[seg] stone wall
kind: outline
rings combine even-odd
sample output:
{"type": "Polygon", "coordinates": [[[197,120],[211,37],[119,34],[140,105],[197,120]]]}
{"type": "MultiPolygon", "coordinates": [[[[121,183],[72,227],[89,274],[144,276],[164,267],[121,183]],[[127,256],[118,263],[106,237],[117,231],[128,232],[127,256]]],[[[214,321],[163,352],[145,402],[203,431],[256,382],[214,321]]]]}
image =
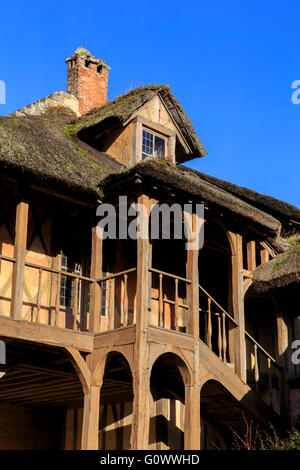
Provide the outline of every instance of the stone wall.
{"type": "Polygon", "coordinates": [[[61,107],[68,108],[78,116],[80,115],[79,110],[77,97],[63,91],[58,91],[54,93],[37,101],[14,112],[9,116],[14,116],[19,117],[28,115],[37,116],[46,114],[53,108],[61,107]]]}

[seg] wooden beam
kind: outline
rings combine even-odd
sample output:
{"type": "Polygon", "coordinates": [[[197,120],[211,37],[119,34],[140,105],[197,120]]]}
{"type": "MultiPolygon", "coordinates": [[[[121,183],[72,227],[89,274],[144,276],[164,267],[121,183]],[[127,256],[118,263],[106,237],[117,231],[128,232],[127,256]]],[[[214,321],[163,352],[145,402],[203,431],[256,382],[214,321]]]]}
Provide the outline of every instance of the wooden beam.
{"type": "MultiPolygon", "coordinates": [[[[234,249],[232,253],[232,286],[233,312],[234,318],[239,325],[236,329],[235,350],[235,370],[242,381],[246,383],[246,355],[245,332],[244,305],[243,271],[243,244],[242,235],[229,232],[228,233],[233,243],[234,249]]],[[[250,242],[251,252],[252,258],[253,256],[253,243],[250,242]]],[[[247,246],[247,255],[248,253],[248,244],[247,246]]],[[[251,268],[253,265],[253,257],[252,262],[251,268]]]]}
{"type": "Polygon", "coordinates": [[[289,388],[285,379],[284,374],[286,374],[288,367],[287,352],[289,348],[289,337],[287,316],[277,304],[276,312],[277,322],[277,343],[278,361],[282,369],[280,374],[279,385],[279,391],[280,397],[279,401],[280,407],[280,413],[283,418],[287,424],[290,422],[290,415],[289,392],[289,388]]]}
{"type": "MultiPolygon", "coordinates": [[[[197,338],[199,338],[199,280],[198,257],[199,251],[197,248],[196,250],[188,249],[186,255],[186,277],[192,281],[190,284],[187,284],[187,301],[189,308],[187,318],[186,332],[192,335],[197,338]]],[[[193,233],[196,229],[196,213],[193,213],[191,222],[193,233]]],[[[187,218],[189,215],[187,213],[187,218]]],[[[192,243],[192,240],[189,241],[192,243]]]]}
{"type": "MultiPolygon", "coordinates": [[[[92,286],[91,284],[90,305],[89,332],[94,333],[100,331],[101,306],[101,289],[99,283],[93,282],[92,286]]],[[[92,239],[91,262],[91,276],[94,280],[102,277],[102,256],[103,244],[102,238],[97,236],[97,227],[92,227],[92,239]]]]}
{"type": "Polygon", "coordinates": [[[264,249],[260,251],[260,254],[261,264],[264,264],[268,262],[269,260],[269,252],[265,249],[264,249]]]}
{"type": "Polygon", "coordinates": [[[185,405],[184,440],[184,450],[200,450],[201,442],[201,434],[200,411],[200,387],[195,385],[193,386],[185,386],[185,405]]]}
{"type": "Polygon", "coordinates": [[[94,201],[89,201],[81,199],[82,200],[74,198],[76,197],[69,196],[64,193],[60,193],[57,191],[53,190],[49,188],[43,187],[36,185],[29,185],[30,188],[39,192],[42,192],[49,195],[74,203],[77,205],[84,206],[90,208],[92,208],[96,206],[96,202],[94,201]]]}
{"type": "MultiPolygon", "coordinates": [[[[133,409],[133,416],[131,432],[131,450],[148,450],[148,445],[150,410],[150,374],[148,362],[149,354],[149,346],[146,338],[148,322],[148,312],[149,290],[150,286],[149,281],[149,239],[143,239],[139,238],[137,241],[137,290],[136,313],[136,340],[134,348],[133,394],[134,392],[133,409]]],[[[148,216],[150,213],[150,201],[147,196],[141,195],[138,199],[138,203],[143,205],[148,208],[148,216]]]]}
{"type": "Polygon", "coordinates": [[[70,346],[80,351],[90,352],[93,348],[93,336],[88,333],[78,332],[49,325],[39,325],[26,321],[14,320],[4,316],[0,316],[0,337],[7,338],[14,338],[22,340],[33,341],[31,342],[46,344],[63,348],[70,346]]]}
{"type": "Polygon", "coordinates": [[[100,396],[100,386],[91,385],[89,392],[84,395],[83,420],[82,427],[81,450],[98,450],[98,442],[99,420],[100,396]]]}
{"type": "Polygon", "coordinates": [[[76,371],[82,386],[83,390],[84,393],[88,393],[90,387],[91,379],[91,375],[90,370],[87,364],[78,350],[75,349],[70,347],[65,348],[70,358],[74,368],[76,371]]]}
{"type": "Polygon", "coordinates": [[[24,283],[24,273],[26,250],[27,236],[28,218],[29,204],[23,200],[18,203],[16,211],[15,236],[14,251],[14,258],[16,258],[16,262],[14,263],[12,279],[12,290],[11,313],[11,317],[17,320],[22,318],[23,287],[24,283]]]}
{"type": "Polygon", "coordinates": [[[247,267],[248,271],[253,271],[256,267],[256,245],[255,241],[252,240],[247,243],[247,267]]]}

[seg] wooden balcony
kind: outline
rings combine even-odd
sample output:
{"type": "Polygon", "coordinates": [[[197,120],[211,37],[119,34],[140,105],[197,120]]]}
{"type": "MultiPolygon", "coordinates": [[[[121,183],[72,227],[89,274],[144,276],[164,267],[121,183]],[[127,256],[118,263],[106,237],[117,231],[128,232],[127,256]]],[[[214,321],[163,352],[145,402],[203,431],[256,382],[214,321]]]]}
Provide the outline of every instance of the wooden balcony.
{"type": "MultiPolygon", "coordinates": [[[[22,308],[20,317],[15,317],[12,285],[8,286],[0,277],[1,287],[6,286],[6,295],[1,296],[2,309],[0,315],[0,322],[2,334],[34,339],[52,344],[56,342],[62,345],[76,345],[83,350],[92,350],[92,334],[112,331],[136,324],[137,269],[135,267],[97,279],[53,269],[25,261],[24,268],[24,280],[30,279],[30,292],[23,287],[22,294],[22,308]],[[93,329],[90,323],[92,303],[91,296],[92,289],[99,289],[101,299],[100,308],[92,314],[98,318],[98,329],[93,329]],[[61,306],[62,294],[62,279],[69,280],[72,287],[72,293],[69,306],[61,306]]],[[[149,283],[148,302],[148,326],[157,327],[166,331],[187,334],[188,319],[193,308],[187,301],[187,287],[192,284],[191,280],[149,267],[148,274],[149,283]]],[[[234,318],[216,302],[203,287],[199,284],[199,337],[217,357],[233,371],[237,373],[236,366],[236,358],[239,352],[235,350],[235,338],[238,332],[238,324],[234,318]]],[[[245,330],[247,371],[247,384],[261,396],[276,412],[280,413],[282,370],[276,360],[245,330]]],[[[2,274],[12,273],[17,259],[1,255],[2,274]]]]}
{"type": "MultiPolygon", "coordinates": [[[[10,319],[24,324],[18,334],[35,338],[35,334],[31,332],[30,323],[39,327],[39,337],[44,341],[54,342],[59,337],[61,342],[74,344],[74,338],[105,331],[110,331],[136,324],[137,268],[133,268],[96,279],[28,262],[24,262],[24,283],[21,295],[22,305],[21,314],[16,315],[14,296],[18,295],[9,279],[16,268],[16,257],[1,256],[1,310],[0,317],[2,326],[7,325],[1,330],[12,333],[12,328],[8,327],[10,319]],[[90,324],[91,308],[95,308],[91,299],[91,293],[98,289],[101,300],[93,314],[98,320],[96,329],[90,324]],[[69,305],[61,305],[62,295],[62,280],[69,282],[72,291],[69,305]],[[64,339],[68,333],[73,333],[71,340],[64,339]],[[30,289],[26,288],[26,279],[30,279],[30,289]],[[42,335],[40,331],[46,328],[46,332],[42,335]],[[61,336],[62,329],[66,335],[61,336]]],[[[149,267],[148,272],[149,283],[148,302],[148,325],[187,334],[187,325],[192,307],[187,300],[187,288],[192,284],[191,280],[149,267]]],[[[235,350],[235,338],[238,333],[238,323],[229,313],[218,304],[203,287],[199,285],[199,337],[220,360],[237,373],[236,358],[239,352],[235,350]]],[[[247,382],[273,408],[278,412],[280,411],[280,391],[282,380],[282,370],[276,360],[245,330],[247,382]]],[[[77,340],[81,348],[88,350],[93,346],[85,338],[84,342],[77,340]]]]}

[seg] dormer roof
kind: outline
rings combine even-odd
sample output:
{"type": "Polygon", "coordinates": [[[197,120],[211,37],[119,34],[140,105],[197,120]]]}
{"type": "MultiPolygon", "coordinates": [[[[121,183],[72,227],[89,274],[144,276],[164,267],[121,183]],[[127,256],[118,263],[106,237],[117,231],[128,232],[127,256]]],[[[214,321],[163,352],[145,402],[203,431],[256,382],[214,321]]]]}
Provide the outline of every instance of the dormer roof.
{"type": "MultiPolygon", "coordinates": [[[[84,140],[84,134],[87,132],[94,132],[98,134],[126,123],[135,112],[157,95],[161,98],[166,108],[181,134],[187,143],[190,150],[189,153],[182,156],[182,161],[184,161],[199,157],[204,157],[207,153],[206,149],[198,137],[191,121],[176,98],[171,94],[170,87],[166,85],[149,85],[134,89],[99,108],[97,108],[84,115],[70,126],[70,133],[77,135],[84,140]]],[[[176,161],[180,162],[180,158],[176,161]]]]}

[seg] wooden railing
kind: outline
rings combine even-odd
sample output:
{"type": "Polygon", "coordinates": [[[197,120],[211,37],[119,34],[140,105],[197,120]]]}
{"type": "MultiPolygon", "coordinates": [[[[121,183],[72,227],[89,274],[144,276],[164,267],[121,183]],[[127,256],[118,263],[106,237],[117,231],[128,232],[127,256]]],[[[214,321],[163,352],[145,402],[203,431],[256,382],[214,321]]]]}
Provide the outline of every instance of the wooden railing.
{"type": "Polygon", "coordinates": [[[246,345],[247,369],[247,383],[274,409],[279,413],[280,411],[280,398],[282,391],[283,369],[276,361],[247,331],[245,331],[246,345]]]}
{"type": "MultiPolygon", "coordinates": [[[[90,302],[91,286],[98,283],[101,289],[101,305],[95,315],[99,317],[99,331],[109,330],[129,325],[135,323],[136,267],[98,279],[94,279],[80,274],[71,273],[62,269],[55,269],[26,261],[24,268],[24,282],[22,296],[22,310],[20,319],[38,324],[45,324],[77,331],[89,331],[90,327],[89,322],[91,306],[90,302]]],[[[12,317],[12,299],[11,282],[13,267],[2,273],[0,288],[1,292],[0,301],[5,302],[6,309],[1,308],[1,314],[12,317]]],[[[0,256],[0,262],[16,263],[16,259],[6,256],[0,256]]]]}
{"type": "MultiPolygon", "coordinates": [[[[26,261],[24,268],[24,280],[23,291],[21,292],[22,308],[19,319],[28,321],[39,324],[46,324],[73,330],[74,331],[88,331],[90,285],[96,282],[95,280],[85,276],[51,268],[26,261]],[[65,283],[65,292],[62,290],[65,283]]],[[[1,277],[1,300],[12,306],[12,293],[6,284],[8,279],[12,276],[8,269],[1,277]]],[[[14,318],[12,307],[10,309],[6,308],[2,308],[1,313],[14,318]]],[[[15,263],[16,259],[5,256],[0,256],[0,261],[15,263]]]]}
{"type": "Polygon", "coordinates": [[[31,320],[37,323],[47,323],[56,326],[74,330],[75,331],[88,331],[89,306],[90,288],[95,281],[89,277],[73,273],[63,270],[59,270],[31,263],[32,262],[25,262],[25,267],[23,301],[23,311],[25,306],[28,305],[32,307],[31,320]],[[24,300],[26,285],[29,279],[32,286],[36,277],[33,272],[30,276],[28,272],[29,269],[38,270],[37,288],[35,298],[33,296],[28,300],[24,300]],[[36,309],[36,314],[34,317],[34,306],[36,309]],[[48,310],[48,315],[45,314],[48,310]],[[44,315],[42,314],[44,309],[44,315]]]}
{"type": "MultiPolygon", "coordinates": [[[[91,286],[98,284],[101,289],[101,305],[94,314],[99,317],[99,331],[111,330],[134,324],[136,320],[135,308],[137,279],[135,267],[97,279],[32,263],[25,261],[24,282],[22,297],[22,311],[19,319],[78,331],[88,331],[89,327],[91,286]],[[67,297],[63,290],[64,284],[69,290],[67,297]]],[[[185,333],[190,309],[187,300],[187,286],[191,284],[191,280],[150,267],[149,272],[149,324],[185,333]]],[[[235,319],[199,284],[200,338],[222,361],[234,369],[235,365],[236,345],[235,336],[239,326],[235,319]]],[[[283,370],[272,356],[245,330],[247,382],[269,405],[278,411],[280,404],[280,397],[283,380],[283,370]]],[[[16,258],[1,255],[0,260],[0,291],[1,315],[12,316],[12,285],[11,278],[16,258]],[[3,263],[13,264],[3,268],[3,263]]]]}
{"type": "MultiPolygon", "coordinates": [[[[232,316],[199,284],[200,298],[199,297],[200,324],[200,337],[209,348],[225,363],[234,369],[235,365],[235,335],[237,332],[238,324],[232,316]]],[[[280,414],[280,399],[282,391],[283,370],[273,357],[245,330],[247,381],[248,385],[255,390],[266,403],[280,414]]]]}
{"type": "Polygon", "coordinates": [[[101,301],[100,324],[101,331],[110,330],[130,325],[135,323],[135,305],[136,283],[136,268],[131,268],[121,272],[109,275],[106,276],[97,280],[101,288],[101,301]]]}
{"type": "Polygon", "coordinates": [[[150,314],[149,323],[153,325],[178,331],[186,332],[187,316],[189,313],[189,307],[186,301],[186,286],[192,282],[190,280],[185,278],[168,273],[162,271],[154,268],[149,268],[150,284],[150,303],[151,307],[149,309],[150,314]]]}
{"type": "Polygon", "coordinates": [[[223,362],[233,364],[234,366],[234,350],[229,347],[230,345],[231,337],[233,338],[238,325],[232,316],[222,308],[216,300],[199,284],[199,301],[200,323],[200,337],[205,343],[223,362]]]}

